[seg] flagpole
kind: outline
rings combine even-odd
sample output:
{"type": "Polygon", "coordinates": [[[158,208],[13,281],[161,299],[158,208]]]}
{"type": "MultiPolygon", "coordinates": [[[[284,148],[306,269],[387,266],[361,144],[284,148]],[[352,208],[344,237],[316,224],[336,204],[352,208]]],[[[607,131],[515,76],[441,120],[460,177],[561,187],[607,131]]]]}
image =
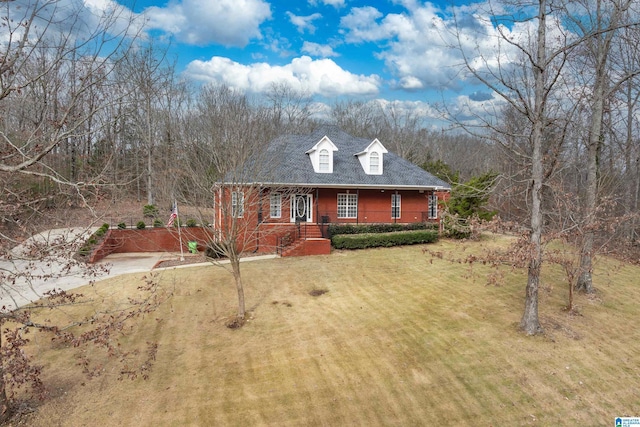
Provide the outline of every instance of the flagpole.
{"type": "Polygon", "coordinates": [[[176,217],[178,230],[180,247],[181,255],[180,260],[184,262],[184,253],[181,235],[181,225],[179,217],[179,213],[178,209],[177,200],[174,200],[175,206],[176,217]]]}

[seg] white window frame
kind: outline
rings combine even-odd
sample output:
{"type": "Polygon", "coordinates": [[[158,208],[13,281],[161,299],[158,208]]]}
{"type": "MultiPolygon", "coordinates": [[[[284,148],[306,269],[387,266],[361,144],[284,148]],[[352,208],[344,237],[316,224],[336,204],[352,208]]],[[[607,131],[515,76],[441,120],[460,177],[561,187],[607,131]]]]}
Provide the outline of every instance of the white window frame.
{"type": "Polygon", "coordinates": [[[324,173],[329,172],[331,171],[330,164],[330,155],[329,150],[323,148],[319,152],[318,156],[319,162],[319,172],[323,172],[324,173]]]}
{"type": "Polygon", "coordinates": [[[358,208],[358,195],[353,193],[339,193],[337,196],[337,218],[342,219],[350,219],[357,218],[358,208]]]}
{"type": "Polygon", "coordinates": [[[369,154],[369,173],[372,174],[376,175],[380,173],[380,154],[376,151],[374,151],[369,154]]]}
{"type": "Polygon", "coordinates": [[[428,218],[431,219],[437,219],[438,215],[438,197],[436,193],[431,193],[428,198],[428,218]]]}
{"type": "Polygon", "coordinates": [[[282,218],[282,195],[279,193],[270,193],[270,218],[282,218]]]}
{"type": "Polygon", "coordinates": [[[397,194],[393,193],[395,194],[391,194],[391,218],[394,219],[400,219],[401,217],[401,194],[397,194]]]}
{"type": "Polygon", "coordinates": [[[237,218],[242,218],[244,215],[244,192],[240,191],[232,191],[231,198],[231,211],[232,217],[237,218]]]}

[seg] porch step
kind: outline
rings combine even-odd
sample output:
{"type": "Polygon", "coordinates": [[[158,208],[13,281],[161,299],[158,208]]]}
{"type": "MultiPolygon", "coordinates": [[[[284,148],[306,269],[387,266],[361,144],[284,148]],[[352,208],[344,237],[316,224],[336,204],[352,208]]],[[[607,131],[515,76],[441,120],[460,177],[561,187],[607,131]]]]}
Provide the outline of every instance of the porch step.
{"type": "Polygon", "coordinates": [[[283,250],[281,257],[317,255],[327,255],[331,253],[331,242],[329,239],[317,238],[309,238],[305,239],[300,239],[293,243],[283,250]]]}
{"type": "Polygon", "coordinates": [[[322,232],[319,226],[314,224],[315,225],[306,225],[304,230],[301,230],[302,237],[307,239],[312,238],[323,238],[322,233],[322,232]]]}

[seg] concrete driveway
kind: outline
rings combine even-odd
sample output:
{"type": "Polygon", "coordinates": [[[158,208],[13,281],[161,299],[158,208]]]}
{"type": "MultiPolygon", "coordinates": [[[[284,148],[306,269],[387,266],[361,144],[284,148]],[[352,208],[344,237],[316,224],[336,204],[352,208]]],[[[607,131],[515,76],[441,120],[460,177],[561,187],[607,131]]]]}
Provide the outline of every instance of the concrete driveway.
{"type": "MultiPolygon", "coordinates": [[[[95,229],[65,229],[51,230],[32,237],[30,240],[14,248],[11,252],[11,259],[0,259],[0,307],[11,310],[42,298],[45,293],[54,289],[69,290],[100,280],[124,274],[144,272],[150,271],[159,261],[179,258],[180,254],[161,252],[127,253],[111,254],[91,266],[91,276],[87,276],[87,267],[76,263],[70,268],[55,257],[48,258],[34,257],[30,255],[34,243],[48,249],[64,251],[65,245],[75,239],[84,239],[93,232],[95,229]]],[[[259,256],[243,258],[242,261],[272,258],[276,255],[259,256]]],[[[66,253],[61,253],[63,257],[69,257],[68,247],[66,253]]],[[[193,264],[181,267],[193,266],[198,264],[193,264]]]]}
{"type": "Polygon", "coordinates": [[[172,258],[172,254],[158,253],[113,254],[91,266],[88,272],[85,265],[77,263],[69,264],[64,260],[69,258],[69,244],[79,239],[85,240],[97,228],[66,228],[47,231],[34,236],[12,249],[8,257],[0,260],[0,307],[11,310],[39,299],[47,292],[55,289],[70,290],[87,284],[93,281],[124,274],[150,271],[160,260],[172,258]],[[40,248],[44,248],[46,253],[51,253],[52,256],[34,255],[40,248]]]}

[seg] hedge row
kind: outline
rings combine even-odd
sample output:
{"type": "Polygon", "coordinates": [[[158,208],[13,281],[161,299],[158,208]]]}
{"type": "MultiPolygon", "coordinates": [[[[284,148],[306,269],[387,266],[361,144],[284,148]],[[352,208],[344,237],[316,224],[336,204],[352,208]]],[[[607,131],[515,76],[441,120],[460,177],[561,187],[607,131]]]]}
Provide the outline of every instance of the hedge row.
{"type": "Polygon", "coordinates": [[[386,247],[406,245],[432,243],[438,240],[438,232],[430,230],[417,230],[415,231],[408,231],[388,233],[366,234],[350,234],[336,235],[331,238],[332,246],[337,249],[361,249],[379,247],[386,247]]]}
{"type": "Polygon", "coordinates": [[[361,234],[384,233],[415,230],[437,230],[439,224],[420,222],[416,223],[404,224],[393,223],[389,224],[364,224],[360,225],[352,224],[331,224],[328,228],[328,233],[329,237],[346,234],[361,234]]]}
{"type": "Polygon", "coordinates": [[[90,255],[95,245],[97,245],[101,239],[106,233],[109,229],[109,224],[105,223],[100,227],[96,230],[83,244],[78,251],[78,255],[82,257],[86,257],[90,255]]]}

